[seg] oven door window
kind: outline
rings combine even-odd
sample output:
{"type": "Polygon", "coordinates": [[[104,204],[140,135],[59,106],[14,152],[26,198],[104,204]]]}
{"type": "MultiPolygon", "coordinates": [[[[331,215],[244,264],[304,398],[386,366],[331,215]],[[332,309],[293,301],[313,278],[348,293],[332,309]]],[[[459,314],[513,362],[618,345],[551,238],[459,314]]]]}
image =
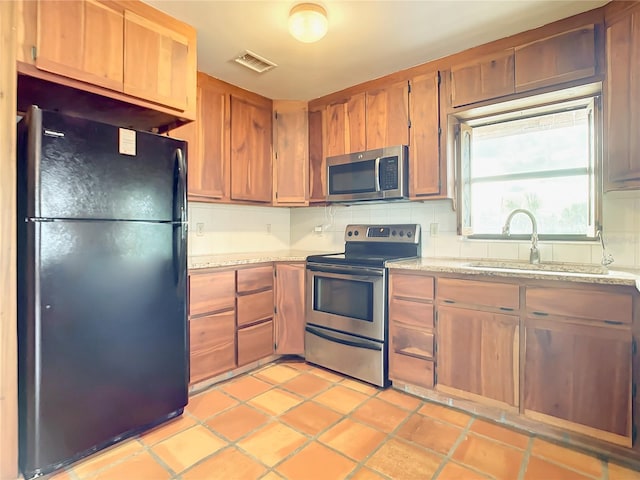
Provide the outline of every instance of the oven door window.
{"type": "Polygon", "coordinates": [[[329,194],[346,194],[376,192],[375,164],[375,160],[367,160],[358,162],[330,166],[329,172],[329,194]]]}
{"type": "Polygon", "coordinates": [[[373,282],[340,279],[316,275],[314,278],[314,310],[369,322],[373,322],[373,310],[374,302],[373,300],[374,288],[373,282]]]}

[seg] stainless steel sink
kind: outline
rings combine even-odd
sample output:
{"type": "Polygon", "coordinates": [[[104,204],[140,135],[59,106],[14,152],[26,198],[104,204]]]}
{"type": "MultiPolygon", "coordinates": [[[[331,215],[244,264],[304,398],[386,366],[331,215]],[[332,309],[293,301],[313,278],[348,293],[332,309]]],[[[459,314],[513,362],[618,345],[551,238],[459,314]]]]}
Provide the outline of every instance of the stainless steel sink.
{"type": "Polygon", "coordinates": [[[607,275],[609,270],[605,267],[600,265],[569,263],[551,262],[536,264],[532,264],[528,262],[520,261],[510,261],[488,260],[486,261],[476,261],[466,264],[467,267],[481,269],[496,269],[503,270],[526,271],[569,273],[600,275],[607,275]]]}

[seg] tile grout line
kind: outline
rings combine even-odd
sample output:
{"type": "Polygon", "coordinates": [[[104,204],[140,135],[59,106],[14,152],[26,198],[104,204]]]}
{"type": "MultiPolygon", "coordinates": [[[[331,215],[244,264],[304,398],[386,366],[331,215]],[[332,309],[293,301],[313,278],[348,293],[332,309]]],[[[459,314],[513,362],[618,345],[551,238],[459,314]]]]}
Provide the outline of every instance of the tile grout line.
{"type": "Polygon", "coordinates": [[[469,419],[466,425],[462,430],[456,440],[449,449],[448,453],[444,456],[440,464],[434,473],[431,479],[436,479],[440,474],[446,465],[448,463],[452,460],[452,456],[460,444],[465,440],[476,417],[472,415],[469,419]]]}
{"type": "Polygon", "coordinates": [[[529,460],[531,456],[533,446],[535,438],[534,436],[531,436],[528,443],[526,448],[524,454],[520,467],[518,476],[518,480],[524,480],[525,475],[528,467],[529,460]]]}

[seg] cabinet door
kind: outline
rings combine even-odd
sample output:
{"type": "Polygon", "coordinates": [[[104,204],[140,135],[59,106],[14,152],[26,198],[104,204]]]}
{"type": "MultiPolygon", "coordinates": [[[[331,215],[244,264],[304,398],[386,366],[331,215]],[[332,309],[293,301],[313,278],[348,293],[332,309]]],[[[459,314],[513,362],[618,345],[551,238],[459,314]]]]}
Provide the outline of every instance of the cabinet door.
{"type": "Polygon", "coordinates": [[[124,28],[123,11],[115,9],[108,5],[93,0],[73,1],[39,0],[38,6],[37,52],[36,68],[118,91],[123,91],[123,32],[124,28]]]}
{"type": "Polygon", "coordinates": [[[309,203],[326,202],[326,160],[323,148],[323,121],[324,109],[322,108],[317,110],[309,111],[308,118],[309,140],[309,186],[310,190],[309,195],[309,203]]]}
{"type": "Polygon", "coordinates": [[[437,386],[444,392],[454,389],[453,393],[463,395],[476,400],[489,399],[489,403],[499,402],[503,406],[509,405],[517,407],[519,396],[519,319],[515,316],[451,307],[439,307],[437,325],[437,386]]]}
{"type": "Polygon", "coordinates": [[[456,107],[515,93],[514,52],[512,48],[501,52],[466,64],[453,66],[451,70],[451,98],[452,106],[456,107]]]}
{"type": "Polygon", "coordinates": [[[381,89],[366,92],[366,118],[365,122],[366,128],[366,150],[388,147],[394,145],[407,145],[409,141],[409,94],[408,81],[402,81],[381,89]]]}
{"type": "Polygon", "coordinates": [[[626,330],[566,323],[557,318],[546,320],[527,319],[525,334],[524,394],[523,402],[525,414],[533,418],[629,447],[631,446],[631,389],[632,375],[631,332],[626,330]]]}
{"type": "Polygon", "coordinates": [[[305,263],[288,264],[278,263],[276,267],[275,302],[276,307],[275,324],[275,351],[279,354],[293,354],[304,355],[305,301],[305,263]]]}
{"type": "Polygon", "coordinates": [[[191,65],[189,50],[195,48],[190,42],[188,37],[157,22],[127,10],[124,14],[124,93],[184,111],[193,106],[189,106],[189,91],[195,78],[195,65],[191,65]]]}
{"type": "Polygon", "coordinates": [[[596,71],[595,42],[595,32],[594,25],[588,25],[581,28],[527,44],[515,48],[515,85],[516,93],[542,87],[571,81],[595,75],[596,71]]]}
{"type": "Polygon", "coordinates": [[[190,339],[190,383],[194,383],[235,368],[236,364],[235,353],[235,315],[232,311],[201,317],[189,319],[190,339]]]}
{"type": "Polygon", "coordinates": [[[409,109],[411,126],[410,131],[410,138],[409,159],[410,197],[415,199],[440,193],[440,139],[439,108],[439,72],[434,72],[413,78],[411,82],[410,105],[409,109]]]}
{"type": "Polygon", "coordinates": [[[309,153],[308,122],[307,102],[295,101],[275,101],[273,105],[274,111],[274,122],[273,135],[274,157],[273,181],[274,197],[273,203],[279,205],[308,205],[308,191],[309,179],[308,172],[309,162],[308,157],[309,153]]]}
{"type": "Polygon", "coordinates": [[[640,55],[640,5],[607,26],[606,37],[607,75],[605,85],[605,136],[606,174],[605,189],[610,190],[640,187],[640,127],[640,111],[637,107],[640,103],[640,65],[638,59],[640,55]]]}
{"type": "Polygon", "coordinates": [[[272,110],[270,102],[268,107],[256,104],[246,99],[231,95],[231,199],[240,200],[271,203],[272,168],[271,157],[271,148],[272,126],[271,120],[272,110]]]}
{"type": "Polygon", "coordinates": [[[353,152],[364,151],[366,147],[365,112],[365,94],[361,93],[353,96],[346,100],[326,106],[325,124],[324,129],[325,134],[324,143],[325,157],[340,155],[353,152]]]}

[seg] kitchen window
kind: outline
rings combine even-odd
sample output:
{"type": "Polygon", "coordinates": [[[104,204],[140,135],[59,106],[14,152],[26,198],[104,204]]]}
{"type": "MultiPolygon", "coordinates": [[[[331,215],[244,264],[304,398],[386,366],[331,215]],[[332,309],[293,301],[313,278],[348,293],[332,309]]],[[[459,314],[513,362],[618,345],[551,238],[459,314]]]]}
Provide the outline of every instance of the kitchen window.
{"type": "MultiPolygon", "coordinates": [[[[502,228],[510,212],[516,209],[528,209],[537,219],[539,238],[550,240],[594,240],[600,224],[601,193],[600,154],[601,123],[596,107],[600,99],[598,95],[586,98],[494,115],[460,121],[457,129],[459,212],[459,226],[461,234],[474,238],[504,238],[502,228]]],[[[515,215],[512,222],[510,239],[529,239],[532,230],[531,221],[524,215],[515,215]]]]}

